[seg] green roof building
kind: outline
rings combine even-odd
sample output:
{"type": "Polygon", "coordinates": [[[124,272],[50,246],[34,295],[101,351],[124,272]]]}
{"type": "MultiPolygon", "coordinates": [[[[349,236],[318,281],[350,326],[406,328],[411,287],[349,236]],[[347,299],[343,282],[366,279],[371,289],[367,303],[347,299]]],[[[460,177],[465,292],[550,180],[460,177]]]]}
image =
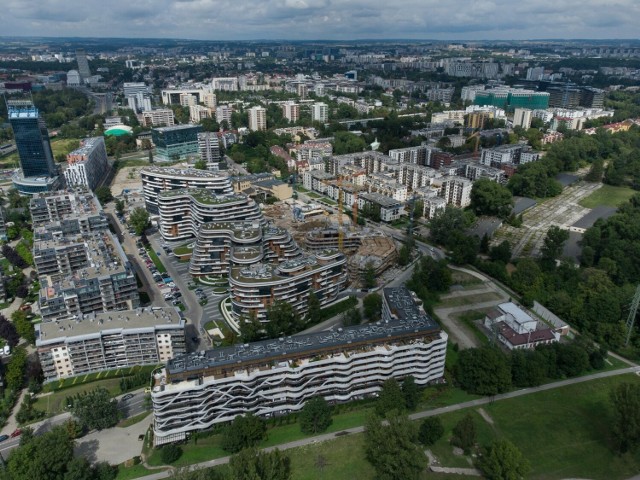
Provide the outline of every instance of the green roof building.
{"type": "Polygon", "coordinates": [[[533,110],[540,109],[547,109],[549,105],[549,93],[522,89],[501,88],[477,92],[474,103],[481,106],[493,106],[501,108],[507,111],[513,111],[517,108],[524,108],[533,110]]]}

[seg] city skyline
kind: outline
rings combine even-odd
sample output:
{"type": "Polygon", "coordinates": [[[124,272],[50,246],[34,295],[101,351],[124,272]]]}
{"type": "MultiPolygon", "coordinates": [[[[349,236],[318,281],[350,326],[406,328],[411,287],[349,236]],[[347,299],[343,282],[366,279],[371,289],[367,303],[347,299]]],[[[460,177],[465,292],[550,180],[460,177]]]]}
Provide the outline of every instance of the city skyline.
{"type": "Polygon", "coordinates": [[[107,5],[94,0],[76,1],[47,0],[43,2],[9,0],[3,15],[4,36],[174,38],[208,40],[252,40],[289,39],[293,40],[404,39],[465,40],[588,39],[638,39],[638,31],[634,19],[640,18],[640,4],[631,0],[608,2],[597,0],[555,2],[540,0],[517,4],[504,0],[498,0],[469,3],[458,0],[447,2],[405,0],[389,3],[367,0],[348,2],[341,0],[283,0],[234,2],[227,0],[164,0],[133,3],[115,0],[107,5]]]}

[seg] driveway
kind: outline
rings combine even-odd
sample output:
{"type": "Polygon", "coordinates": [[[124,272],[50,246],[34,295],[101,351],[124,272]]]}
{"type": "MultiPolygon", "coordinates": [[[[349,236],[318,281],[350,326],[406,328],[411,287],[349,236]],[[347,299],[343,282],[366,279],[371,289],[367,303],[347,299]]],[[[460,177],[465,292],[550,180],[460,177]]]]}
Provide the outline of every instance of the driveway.
{"type": "Polygon", "coordinates": [[[122,463],[136,456],[140,455],[142,448],[144,442],[138,440],[140,435],[144,435],[151,424],[153,417],[149,415],[141,421],[129,427],[125,428],[114,427],[114,428],[93,432],[77,440],[74,454],[83,456],[92,462],[97,462],[104,461],[114,465],[122,463]]]}

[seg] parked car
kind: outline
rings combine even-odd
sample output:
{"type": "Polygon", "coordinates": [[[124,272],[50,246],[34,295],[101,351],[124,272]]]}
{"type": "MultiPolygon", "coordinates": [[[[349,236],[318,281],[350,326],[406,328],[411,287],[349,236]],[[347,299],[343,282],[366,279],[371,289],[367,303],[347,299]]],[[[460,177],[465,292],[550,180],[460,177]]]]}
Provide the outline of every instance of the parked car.
{"type": "Polygon", "coordinates": [[[9,437],[10,439],[9,435],[3,434],[5,435],[0,435],[0,442],[2,442],[8,439],[9,437]]]}
{"type": "Polygon", "coordinates": [[[203,289],[201,288],[196,288],[195,291],[197,293],[203,293],[203,289]]]}
{"type": "Polygon", "coordinates": [[[172,288],[176,286],[174,282],[170,281],[171,282],[165,282],[165,286],[171,287],[172,288]]]}
{"type": "Polygon", "coordinates": [[[130,393],[129,394],[125,394],[121,399],[122,401],[126,401],[132,398],[133,398],[134,395],[130,393]]]}
{"type": "Polygon", "coordinates": [[[10,438],[14,438],[20,436],[22,434],[22,430],[20,429],[16,429],[10,434],[10,438]]]}

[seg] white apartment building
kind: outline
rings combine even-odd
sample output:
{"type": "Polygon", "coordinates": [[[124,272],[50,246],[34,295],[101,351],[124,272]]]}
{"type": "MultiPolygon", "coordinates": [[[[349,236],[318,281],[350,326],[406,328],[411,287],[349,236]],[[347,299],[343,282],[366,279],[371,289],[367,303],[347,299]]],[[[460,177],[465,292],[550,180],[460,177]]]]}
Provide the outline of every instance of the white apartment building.
{"type": "Polygon", "coordinates": [[[168,109],[158,109],[143,111],[141,115],[141,122],[144,126],[149,127],[170,126],[174,126],[175,122],[173,110],[166,108],[168,109]]]}
{"type": "Polygon", "coordinates": [[[442,185],[440,195],[442,197],[446,200],[447,204],[463,208],[467,207],[470,203],[470,196],[473,183],[469,180],[463,177],[455,176],[450,176],[442,178],[442,185]]]}
{"type": "Polygon", "coordinates": [[[216,108],[216,121],[220,124],[224,121],[226,121],[230,127],[232,122],[231,122],[233,111],[233,107],[230,105],[221,105],[216,108]]]}
{"type": "Polygon", "coordinates": [[[464,124],[465,110],[450,110],[449,111],[437,112],[432,113],[431,122],[433,124],[440,124],[453,122],[459,124],[464,124]]]}
{"type": "Polygon", "coordinates": [[[204,105],[212,109],[215,109],[217,105],[217,98],[215,94],[216,93],[208,92],[204,92],[201,96],[201,100],[204,105]]]}
{"type": "Polygon", "coordinates": [[[37,334],[36,347],[46,382],[99,371],[142,365],[158,365],[186,353],[184,328],[185,321],[175,308],[163,307],[150,307],[131,310],[80,314],[74,319],[61,320],[40,323],[35,326],[37,334]]]}
{"type": "Polygon", "coordinates": [[[238,77],[218,77],[212,78],[211,85],[213,90],[226,91],[238,91],[238,77]]]}
{"type": "Polygon", "coordinates": [[[392,378],[400,380],[411,375],[419,386],[441,381],[444,374],[447,334],[429,317],[405,288],[383,290],[383,320],[378,323],[340,328],[335,331],[299,335],[199,352],[172,359],[156,377],[152,395],[154,418],[154,442],[158,445],[186,439],[190,434],[247,413],[269,417],[301,410],[307,400],[320,395],[333,404],[374,396],[380,391],[385,380],[392,378]]]}
{"type": "Polygon", "coordinates": [[[198,123],[204,119],[212,117],[212,112],[211,108],[195,104],[189,107],[190,115],[190,123],[198,123]]]}
{"type": "Polygon", "coordinates": [[[249,109],[248,111],[249,129],[252,131],[263,131],[267,129],[266,118],[266,110],[264,107],[254,106],[249,109]]]}
{"type": "Polygon", "coordinates": [[[81,140],[80,147],[67,155],[67,167],[64,173],[67,186],[74,187],[85,187],[91,191],[98,187],[109,170],[110,166],[108,162],[106,149],[103,137],[93,137],[81,140]]]}
{"type": "Polygon", "coordinates": [[[294,123],[298,121],[299,117],[300,109],[300,105],[294,102],[287,102],[281,105],[283,115],[289,122],[294,123]]]}
{"type": "Polygon", "coordinates": [[[324,123],[328,121],[328,105],[322,102],[318,102],[313,104],[311,108],[312,121],[316,121],[324,123]]]}
{"type": "Polygon", "coordinates": [[[198,135],[198,143],[200,155],[200,158],[206,162],[208,170],[218,171],[221,158],[219,139],[215,132],[200,132],[198,135]]]}
{"type": "Polygon", "coordinates": [[[199,97],[195,95],[188,93],[184,92],[186,93],[181,93],[179,97],[179,102],[181,106],[185,107],[189,107],[193,106],[198,105],[198,101],[199,97]]]}
{"type": "Polygon", "coordinates": [[[519,126],[524,129],[529,129],[531,125],[532,115],[532,110],[523,108],[516,108],[514,112],[513,127],[519,126]]]}

